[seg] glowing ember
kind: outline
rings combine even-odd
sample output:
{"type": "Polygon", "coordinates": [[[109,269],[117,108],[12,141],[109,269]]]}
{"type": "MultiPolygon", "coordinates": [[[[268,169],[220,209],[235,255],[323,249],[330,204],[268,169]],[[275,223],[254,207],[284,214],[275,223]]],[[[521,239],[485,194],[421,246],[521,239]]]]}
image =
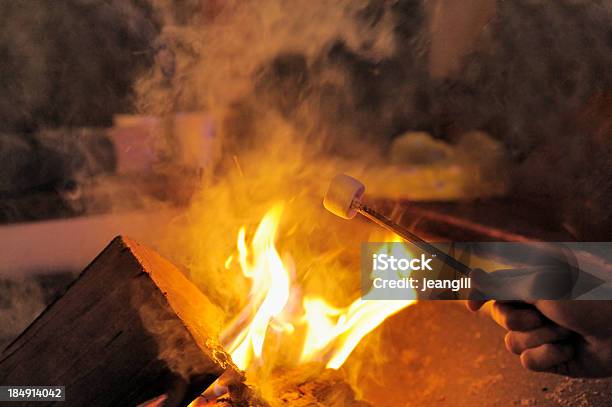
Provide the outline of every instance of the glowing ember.
{"type": "MultiPolygon", "coordinates": [[[[365,336],[381,324],[387,317],[416,302],[412,299],[400,301],[366,300],[358,299],[345,308],[336,308],[327,303],[325,299],[311,296],[304,296],[299,311],[295,311],[290,301],[300,301],[300,290],[292,290],[294,272],[291,259],[287,256],[282,260],[275,246],[278,228],[283,210],[283,204],[277,204],[267,212],[261,221],[251,242],[247,245],[245,228],[240,228],[237,241],[238,261],[244,275],[252,281],[248,303],[223,333],[222,341],[239,369],[248,370],[255,362],[262,365],[264,344],[269,330],[282,333],[305,332],[298,363],[318,361],[333,369],[339,369],[354,349],[365,336]]],[[[382,247],[381,252],[392,250],[390,245],[382,247]]],[[[226,267],[230,266],[233,256],[226,261],[226,267]]],[[[397,236],[393,240],[398,241],[397,236]]]]}

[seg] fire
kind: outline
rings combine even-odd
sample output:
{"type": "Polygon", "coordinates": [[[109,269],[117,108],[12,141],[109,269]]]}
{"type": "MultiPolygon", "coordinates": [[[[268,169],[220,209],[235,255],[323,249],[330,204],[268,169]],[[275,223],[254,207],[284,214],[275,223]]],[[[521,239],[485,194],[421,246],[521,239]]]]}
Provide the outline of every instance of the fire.
{"type": "Polygon", "coordinates": [[[265,336],[269,326],[281,313],[288,302],[290,291],[290,274],[275,247],[275,241],[279,222],[284,208],[281,204],[277,204],[265,215],[258,227],[251,244],[254,256],[250,256],[245,239],[245,227],[241,228],[238,234],[237,245],[240,266],[244,275],[252,280],[249,303],[239,316],[237,322],[249,317],[251,321],[247,328],[239,332],[238,336],[227,346],[228,351],[239,368],[246,369],[253,357],[261,360],[265,336]]]}
{"type": "MultiPolygon", "coordinates": [[[[416,302],[413,298],[401,301],[367,300],[358,299],[345,308],[332,307],[324,298],[302,295],[295,287],[293,263],[290,256],[281,257],[276,247],[279,224],[283,213],[283,204],[279,203],[273,206],[262,219],[251,241],[247,243],[245,227],[239,229],[237,241],[237,259],[244,276],[251,280],[251,287],[247,304],[222,335],[221,340],[237,366],[245,371],[254,364],[262,364],[264,360],[263,349],[269,330],[287,334],[304,331],[302,347],[298,363],[321,362],[328,368],[336,369],[340,368],[361,340],[391,315],[416,302]],[[301,302],[301,307],[294,306],[301,302]]],[[[226,268],[230,267],[235,258],[231,255],[226,262],[226,268]]],[[[383,246],[383,251],[389,251],[391,246],[383,246]]]]}

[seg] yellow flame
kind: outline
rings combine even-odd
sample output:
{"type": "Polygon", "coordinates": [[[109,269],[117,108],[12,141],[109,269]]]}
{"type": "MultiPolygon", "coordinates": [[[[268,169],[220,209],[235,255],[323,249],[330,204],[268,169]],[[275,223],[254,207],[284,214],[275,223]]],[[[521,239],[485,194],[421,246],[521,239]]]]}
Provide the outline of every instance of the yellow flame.
{"type": "Polygon", "coordinates": [[[325,300],[318,298],[305,297],[303,301],[303,306],[305,313],[304,320],[307,326],[306,335],[300,359],[301,362],[307,362],[315,358],[319,352],[330,344],[337,335],[337,323],[334,319],[339,320],[343,310],[330,306],[325,300]]]}
{"type": "MultiPolygon", "coordinates": [[[[404,308],[416,302],[414,299],[400,300],[366,300],[358,299],[345,309],[341,310],[331,307],[322,299],[304,297],[305,319],[307,323],[307,333],[300,361],[305,362],[317,359],[324,350],[333,344],[333,348],[328,353],[326,367],[334,369],[338,369],[345,361],[364,336],[380,325],[385,319],[404,308]]],[[[385,253],[410,257],[406,245],[398,245],[384,244],[377,254],[385,253]]],[[[402,242],[398,235],[394,235],[390,240],[394,242],[402,242]]],[[[415,298],[417,293],[413,293],[415,298]]]]}
{"type": "MultiPolygon", "coordinates": [[[[381,300],[366,300],[358,299],[346,308],[337,308],[332,306],[323,298],[306,296],[302,299],[303,315],[299,316],[291,315],[290,322],[281,317],[286,311],[290,296],[300,295],[291,291],[293,273],[290,266],[283,262],[275,246],[275,242],[283,209],[283,204],[276,204],[262,219],[251,242],[247,245],[245,228],[241,228],[237,238],[238,261],[244,275],[252,281],[248,304],[226,330],[227,343],[224,343],[236,365],[246,371],[253,361],[263,362],[263,349],[268,328],[289,333],[295,333],[295,325],[303,326],[306,330],[299,360],[300,364],[315,361],[324,362],[327,368],[338,369],[346,360],[365,335],[372,331],[391,315],[416,302],[413,298],[401,301],[381,300]]],[[[379,253],[397,250],[397,245],[383,245],[379,253]]],[[[230,257],[226,263],[227,267],[234,258],[230,257]]],[[[393,241],[401,241],[396,235],[393,241]]]]}
{"type": "Polygon", "coordinates": [[[247,310],[256,309],[250,323],[229,346],[228,350],[237,366],[243,370],[247,368],[253,357],[261,360],[264,341],[267,329],[271,321],[282,312],[289,299],[290,277],[274,245],[278,227],[283,208],[283,204],[276,204],[262,219],[252,240],[253,258],[249,260],[249,253],[245,238],[246,233],[244,227],[239,231],[237,245],[239,256],[238,261],[245,276],[252,279],[250,298],[247,310]]]}

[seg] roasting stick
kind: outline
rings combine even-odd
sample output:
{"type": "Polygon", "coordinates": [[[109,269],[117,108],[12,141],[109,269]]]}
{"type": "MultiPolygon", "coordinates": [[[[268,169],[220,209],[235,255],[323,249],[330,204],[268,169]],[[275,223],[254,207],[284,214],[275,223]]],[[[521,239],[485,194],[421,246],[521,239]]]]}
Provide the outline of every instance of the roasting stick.
{"type": "Polygon", "coordinates": [[[434,246],[390,219],[364,204],[361,199],[365,191],[365,187],[361,182],[356,179],[344,174],[338,174],[332,180],[323,201],[324,207],[332,213],[345,219],[352,219],[358,213],[386,229],[398,235],[405,240],[410,242],[424,251],[435,257],[453,269],[466,276],[470,276],[471,270],[468,266],[440,250],[434,246]]]}
{"type": "Polygon", "coordinates": [[[380,214],[367,206],[357,202],[358,206],[355,209],[362,215],[372,221],[392,232],[398,235],[405,240],[410,242],[424,251],[440,260],[455,270],[469,277],[471,270],[468,266],[440,250],[438,248],[422,239],[402,226],[394,222],[390,219],[380,214]]]}
{"type": "MultiPolygon", "coordinates": [[[[488,273],[479,269],[472,269],[453,257],[443,252],[434,246],[395,222],[364,204],[361,199],[365,191],[365,186],[359,181],[347,175],[339,174],[333,178],[323,201],[325,208],[334,214],[345,219],[353,219],[358,213],[415,245],[424,251],[435,257],[453,269],[465,276],[469,276],[478,283],[480,291],[485,292],[491,298],[514,300],[532,301],[536,299],[560,299],[565,298],[571,293],[577,277],[573,267],[526,267],[517,269],[499,270],[488,273]]],[[[549,258],[556,259],[561,266],[568,261],[566,255],[555,246],[538,244],[536,249],[549,258]]],[[[591,290],[602,284],[602,280],[596,278],[591,280],[591,290]]],[[[583,276],[589,274],[582,272],[583,276]]]]}

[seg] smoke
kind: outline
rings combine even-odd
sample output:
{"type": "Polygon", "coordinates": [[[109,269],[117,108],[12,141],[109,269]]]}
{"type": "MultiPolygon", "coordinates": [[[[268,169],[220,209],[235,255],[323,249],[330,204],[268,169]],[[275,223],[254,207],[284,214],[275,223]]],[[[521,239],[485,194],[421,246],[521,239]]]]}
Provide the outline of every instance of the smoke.
{"type": "MultiPolygon", "coordinates": [[[[612,47],[610,25],[612,18],[612,8],[608,2],[570,1],[538,1],[524,2],[497,2],[497,15],[487,28],[488,35],[477,44],[473,53],[466,56],[457,75],[432,87],[433,109],[459,129],[477,128],[487,131],[501,142],[511,165],[512,193],[515,199],[529,201],[544,208],[579,239],[610,239],[610,217],[603,212],[612,202],[612,184],[609,177],[601,174],[610,170],[609,142],[597,137],[593,129],[576,119],[586,110],[592,110],[592,99],[612,88],[612,71],[607,68],[612,62],[612,47]]],[[[605,114],[591,115],[594,128],[607,120],[605,114]]],[[[599,100],[600,110],[606,102],[599,100]]]]}
{"type": "MultiPolygon", "coordinates": [[[[110,2],[74,0],[51,6],[47,2],[35,0],[24,6],[6,2],[1,4],[0,54],[5,63],[0,66],[0,132],[17,134],[55,126],[108,126],[114,113],[132,111],[133,100],[142,112],[161,114],[177,111],[205,110],[217,114],[225,148],[245,147],[253,119],[274,110],[304,134],[326,142],[326,151],[358,157],[372,149],[389,150],[393,138],[407,131],[427,131],[436,137],[451,140],[464,131],[484,130],[502,143],[512,164],[507,167],[513,180],[513,193],[544,206],[553,205],[558,223],[564,223],[580,237],[605,237],[601,214],[609,202],[610,185],[593,174],[609,164],[604,157],[593,165],[583,144],[591,137],[586,129],[573,129],[574,113],[581,110],[590,96],[610,88],[611,8],[605,1],[563,1],[495,2],[494,16],[480,36],[470,27],[450,30],[474,43],[460,59],[453,76],[442,80],[429,75],[430,60],[458,56],[431,55],[432,41],[427,9],[441,4],[416,0],[300,1],[288,4],[278,1],[251,1],[139,0],[110,2]],[[597,195],[587,206],[593,209],[595,221],[585,221],[579,196],[597,195]],[[554,156],[577,156],[566,162],[554,156]],[[133,95],[130,91],[134,78],[138,78],[133,95]],[[565,171],[561,178],[556,171],[561,165],[565,171]],[[155,66],[143,74],[153,61],[155,66]]],[[[24,150],[24,140],[5,141],[13,151],[24,150]]]]}
{"type": "MultiPolygon", "coordinates": [[[[338,220],[321,208],[321,199],[331,176],[344,171],[365,180],[370,192],[377,187],[388,196],[409,190],[411,197],[449,197],[435,185],[456,175],[456,171],[411,169],[406,178],[397,178],[398,170],[386,166],[395,139],[409,131],[425,131],[446,142],[459,140],[454,156],[459,163],[477,163],[478,173],[464,172],[462,179],[500,173],[499,160],[512,178],[512,191],[518,199],[532,200],[556,215],[577,237],[609,237],[611,192],[609,127],[595,125],[609,116],[610,99],[590,97],[612,88],[612,9],[607,2],[586,0],[497,2],[496,15],[483,36],[477,36],[471,53],[462,56],[454,76],[442,79],[429,77],[430,37],[425,2],[418,0],[233,0],[71,1],[56,3],[34,0],[27,3],[0,2],[0,90],[0,131],[13,134],[2,139],[4,169],[0,175],[1,193],[25,186],[39,187],[38,177],[21,178],[22,174],[59,172],[57,180],[75,169],[85,177],[110,171],[105,167],[65,159],[74,150],[106,151],[94,135],[63,139],[54,132],[42,131],[38,137],[22,138],[13,135],[61,126],[106,126],[115,113],[136,110],[159,117],[183,111],[207,111],[214,117],[217,129],[213,171],[206,173],[189,209],[166,227],[166,234],[149,238],[167,256],[187,267],[193,279],[230,317],[245,304],[249,284],[235,267],[224,268],[226,258],[234,252],[236,234],[243,224],[251,234],[262,216],[277,200],[287,202],[278,244],[280,251],[294,258],[297,283],[304,292],[320,296],[341,307],[358,295],[356,254],[371,232],[365,225],[338,220]],[[46,160],[15,159],[28,154],[30,143],[39,146],[46,160]],[[39,164],[50,162],[51,172],[39,164]]],[[[31,317],[33,311],[26,307],[18,313],[31,317]]],[[[452,196],[464,197],[469,185],[452,196]]],[[[114,202],[133,199],[123,194],[114,202]]]]}
{"type": "MultiPolygon", "coordinates": [[[[324,297],[338,306],[346,305],[358,294],[355,259],[359,243],[367,240],[370,231],[362,225],[338,221],[320,207],[329,178],[341,171],[399,189],[427,191],[435,197],[435,189],[422,178],[437,180],[451,173],[431,171],[426,178],[417,170],[416,180],[405,183],[396,180],[397,172],[385,167],[392,139],[410,130],[424,130],[443,140],[460,140],[455,153],[456,161],[477,163],[489,178],[500,172],[498,160],[516,177],[514,191],[528,197],[546,185],[551,193],[539,201],[554,206],[563,215],[563,206],[573,185],[556,181],[560,174],[547,158],[546,151],[570,151],[584,139],[565,132],[568,114],[581,106],[590,94],[609,85],[611,79],[600,67],[609,66],[609,7],[575,2],[499,2],[496,17],[472,53],[464,56],[455,75],[445,79],[430,78],[428,71],[429,33],[422,1],[293,1],[267,0],[257,1],[154,3],[165,24],[156,43],[156,66],[136,82],[137,106],[143,112],[162,116],[177,111],[207,111],[216,119],[218,144],[215,169],[206,176],[188,211],[168,227],[168,235],[157,245],[176,262],[187,266],[194,281],[231,316],[245,304],[249,286],[237,268],[224,268],[226,258],[235,252],[235,236],[243,224],[251,234],[264,213],[279,199],[287,203],[278,241],[279,250],[293,257],[298,284],[304,292],[324,297]],[[534,173],[529,158],[546,163],[534,173]],[[474,130],[488,131],[498,142],[480,132],[464,133],[474,130]],[[567,17],[575,11],[578,16],[567,25],[567,17]],[[593,40],[597,47],[579,46],[593,40]]],[[[586,160],[575,157],[565,172],[586,180],[582,166],[586,160]]],[[[477,179],[471,171],[462,175],[477,179]]]]}
{"type": "Polygon", "coordinates": [[[0,2],[0,125],[0,195],[3,199],[0,204],[0,217],[5,223],[81,214],[85,209],[78,196],[94,177],[111,173],[115,166],[113,146],[102,130],[93,129],[111,125],[114,113],[133,111],[132,85],[135,78],[152,65],[153,53],[149,46],[158,33],[158,23],[147,0],[112,1],[72,0],[51,3],[43,0],[34,0],[22,3],[6,1],[0,2]]]}
{"type": "Polygon", "coordinates": [[[150,65],[151,54],[148,50],[148,44],[157,34],[157,24],[146,1],[94,1],[72,0],[52,3],[42,0],[33,0],[21,4],[8,1],[0,2],[0,89],[0,131],[18,133],[35,131],[40,128],[53,128],[61,126],[102,126],[111,124],[113,113],[130,110],[131,98],[129,92],[134,78],[150,65]]]}
{"type": "MultiPolygon", "coordinates": [[[[236,1],[223,3],[214,13],[209,9],[203,10],[191,4],[181,4],[180,8],[199,10],[190,21],[182,21],[172,4],[157,2],[168,23],[157,42],[163,51],[156,68],[136,84],[140,110],[161,115],[176,111],[206,110],[216,117],[220,153],[214,175],[206,178],[188,214],[176,221],[179,232],[172,233],[172,253],[178,253],[181,263],[189,265],[193,275],[225,304],[238,303],[243,299],[246,287],[234,283],[242,278],[228,279],[228,272],[223,269],[224,260],[234,249],[238,228],[243,225],[254,227],[266,211],[278,200],[289,202],[285,216],[293,237],[285,240],[294,247],[285,247],[296,259],[298,269],[308,270],[309,265],[299,263],[304,259],[313,264],[320,256],[315,249],[337,248],[342,241],[336,234],[345,230],[327,232],[331,215],[323,213],[321,201],[329,179],[342,167],[340,160],[331,160],[329,142],[332,128],[320,114],[320,95],[327,90],[347,91],[344,71],[320,63],[321,55],[342,44],[342,48],[359,54],[364,60],[373,63],[389,56],[395,51],[395,17],[384,1],[375,10],[367,1],[309,1],[285,2],[268,0],[259,2],[236,1]]],[[[365,164],[344,164],[361,173],[365,164]]]]}
{"type": "MultiPolygon", "coordinates": [[[[318,295],[338,307],[349,305],[359,294],[359,244],[367,240],[372,229],[360,223],[343,221],[326,212],[321,202],[330,179],[339,171],[361,176],[369,164],[378,160],[380,153],[345,114],[358,106],[354,83],[360,74],[346,75],[347,58],[358,58],[365,66],[372,67],[396,52],[396,16],[385,2],[374,8],[366,1],[305,1],[287,2],[266,0],[259,2],[228,2],[211,18],[203,15],[186,22],[176,17],[171,5],[161,3],[171,24],[164,28],[159,39],[158,66],[136,84],[139,106],[143,112],[165,115],[177,111],[204,110],[216,117],[219,155],[213,172],[206,175],[188,210],[167,227],[167,235],[156,244],[166,256],[188,268],[191,279],[217,304],[224,310],[228,320],[245,306],[250,284],[236,264],[226,268],[226,259],[236,251],[236,237],[240,227],[246,226],[248,242],[263,215],[279,200],[286,204],[277,241],[279,252],[295,266],[294,294],[318,295]],[[346,159],[357,154],[361,156],[359,161],[346,159]]],[[[297,353],[283,344],[268,355],[266,367],[286,364],[281,355],[297,353]]],[[[374,113],[365,104],[360,109],[361,122],[371,121],[374,113]]]]}
{"type": "Polygon", "coordinates": [[[39,287],[34,282],[14,281],[10,281],[2,279],[0,282],[1,301],[0,299],[0,322],[3,328],[0,334],[0,349],[2,349],[28,325],[41,311],[44,307],[43,297],[39,287]],[[24,297],[30,298],[30,301],[20,301],[24,297]]]}
{"type": "Polygon", "coordinates": [[[63,272],[57,272],[50,276],[36,275],[28,279],[6,279],[4,275],[0,279],[0,327],[0,349],[4,349],[39,313],[64,290],[74,277],[73,273],[63,272]]]}
{"type": "MultiPolygon", "coordinates": [[[[160,78],[161,72],[154,72],[151,77],[142,80],[138,87],[142,108],[162,113],[174,110],[193,110],[204,109],[217,111],[226,109],[238,100],[249,96],[254,90],[254,77],[257,71],[280,55],[289,54],[298,55],[307,63],[312,62],[324,48],[336,41],[343,41],[349,49],[357,51],[366,58],[377,62],[394,51],[393,16],[388,12],[389,6],[383,2],[374,10],[368,10],[373,6],[366,1],[299,0],[291,3],[269,0],[255,2],[234,0],[218,4],[218,13],[211,18],[195,17],[185,25],[167,25],[158,40],[160,45],[170,47],[175,58],[177,75],[171,79],[170,86],[160,78]],[[361,24],[359,19],[372,19],[371,24],[361,24]]],[[[168,10],[173,6],[159,1],[166,13],[166,20],[174,21],[168,10]]],[[[182,2],[175,7],[189,9],[188,2],[182,2]]]]}

